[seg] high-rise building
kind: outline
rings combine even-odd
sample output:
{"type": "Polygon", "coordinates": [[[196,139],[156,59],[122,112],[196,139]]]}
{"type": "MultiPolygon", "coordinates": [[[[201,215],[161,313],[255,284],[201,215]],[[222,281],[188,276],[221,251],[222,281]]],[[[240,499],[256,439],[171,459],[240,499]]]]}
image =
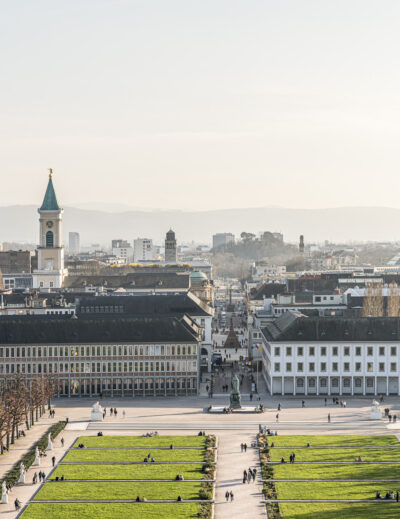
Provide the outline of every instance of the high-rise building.
{"type": "Polygon", "coordinates": [[[126,263],[132,263],[134,255],[133,254],[133,248],[129,242],[125,240],[120,239],[112,240],[112,254],[123,260],[126,263]]]}
{"type": "Polygon", "coordinates": [[[69,252],[71,255],[75,254],[79,254],[80,250],[80,236],[78,232],[69,232],[69,252]]]}
{"type": "Polygon", "coordinates": [[[139,238],[134,240],[134,262],[148,261],[152,261],[154,258],[154,251],[153,244],[151,239],[143,238],[139,238]]]}
{"type": "Polygon", "coordinates": [[[214,249],[221,246],[225,246],[231,243],[233,244],[235,240],[235,236],[231,233],[218,233],[214,235],[213,236],[213,247],[214,249]]]}
{"type": "Polygon", "coordinates": [[[171,229],[167,232],[165,242],[165,261],[168,263],[177,263],[177,243],[174,231],[171,229]]]}
{"type": "Polygon", "coordinates": [[[64,249],[62,243],[62,216],[63,210],[59,205],[56,196],[52,180],[52,170],[50,169],[49,179],[45,195],[41,207],[37,210],[40,216],[39,220],[40,228],[40,238],[37,252],[38,262],[38,267],[33,274],[33,288],[61,288],[65,277],[68,271],[64,268],[64,249]]]}

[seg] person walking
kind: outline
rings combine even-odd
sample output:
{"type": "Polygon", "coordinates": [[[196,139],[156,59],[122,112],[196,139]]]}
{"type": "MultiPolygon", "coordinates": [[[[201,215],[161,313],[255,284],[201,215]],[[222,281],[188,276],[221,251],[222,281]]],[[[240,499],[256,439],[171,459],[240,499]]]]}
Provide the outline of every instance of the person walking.
{"type": "Polygon", "coordinates": [[[230,501],[229,500],[230,495],[228,489],[225,494],[226,502],[230,501]]]}
{"type": "Polygon", "coordinates": [[[56,458],[54,455],[52,458],[52,465],[54,468],[55,464],[56,458]]]}
{"type": "Polygon", "coordinates": [[[122,413],[123,415],[123,419],[125,419],[126,414],[125,409],[124,409],[122,413]]]}
{"type": "Polygon", "coordinates": [[[325,406],[327,406],[327,400],[326,396],[324,400],[325,406]]]}
{"type": "Polygon", "coordinates": [[[281,405],[279,402],[278,407],[277,409],[279,413],[281,410],[281,405]]]}
{"type": "Polygon", "coordinates": [[[303,398],[302,403],[302,408],[306,407],[305,406],[305,402],[303,398]]]}
{"type": "Polygon", "coordinates": [[[230,491],[230,497],[231,503],[234,499],[234,495],[232,491],[230,491]]]}
{"type": "Polygon", "coordinates": [[[276,423],[280,422],[279,421],[279,413],[277,413],[276,416],[276,423]]]}
{"type": "Polygon", "coordinates": [[[244,443],[244,451],[247,452],[247,443],[244,443]]]}
{"type": "Polygon", "coordinates": [[[241,452],[243,452],[244,448],[244,446],[242,442],[240,446],[241,448],[241,452]]]}
{"type": "Polygon", "coordinates": [[[21,503],[17,497],[14,502],[16,512],[17,511],[20,509],[21,505],[21,503]]]}
{"type": "Polygon", "coordinates": [[[332,422],[331,421],[331,416],[329,412],[328,414],[328,423],[332,422]]]}
{"type": "Polygon", "coordinates": [[[37,472],[35,472],[33,477],[32,482],[33,484],[37,484],[38,475],[37,472]]]}
{"type": "Polygon", "coordinates": [[[64,447],[64,439],[62,436],[61,441],[61,446],[64,447]]]}

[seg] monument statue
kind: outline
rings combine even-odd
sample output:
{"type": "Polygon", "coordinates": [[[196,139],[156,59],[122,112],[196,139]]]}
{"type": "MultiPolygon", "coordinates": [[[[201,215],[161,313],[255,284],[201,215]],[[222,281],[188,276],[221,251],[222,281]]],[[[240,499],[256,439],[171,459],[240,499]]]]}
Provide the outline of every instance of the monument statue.
{"type": "Polygon", "coordinates": [[[382,419],[382,413],[379,407],[379,403],[375,400],[373,400],[370,415],[370,419],[377,420],[382,419]]]}
{"type": "Polygon", "coordinates": [[[231,384],[232,390],[230,396],[230,407],[233,409],[240,409],[241,407],[241,397],[239,389],[240,384],[238,378],[235,374],[232,380],[231,384]]]}
{"type": "Polygon", "coordinates": [[[39,466],[40,464],[40,460],[39,451],[38,447],[36,447],[35,452],[35,459],[33,465],[35,466],[39,466]]]}
{"type": "Polygon", "coordinates": [[[53,445],[51,435],[49,432],[48,437],[48,443],[47,450],[53,450],[53,445]]]}
{"type": "Polygon", "coordinates": [[[2,484],[2,495],[1,500],[2,504],[4,504],[8,503],[8,490],[7,490],[5,481],[3,481],[2,484]]]}
{"type": "Polygon", "coordinates": [[[103,419],[103,410],[98,401],[92,406],[91,417],[91,421],[102,421],[103,419]]]}
{"type": "Polygon", "coordinates": [[[23,463],[21,463],[20,466],[20,475],[19,482],[21,483],[25,483],[25,478],[26,472],[25,467],[23,463]]]}

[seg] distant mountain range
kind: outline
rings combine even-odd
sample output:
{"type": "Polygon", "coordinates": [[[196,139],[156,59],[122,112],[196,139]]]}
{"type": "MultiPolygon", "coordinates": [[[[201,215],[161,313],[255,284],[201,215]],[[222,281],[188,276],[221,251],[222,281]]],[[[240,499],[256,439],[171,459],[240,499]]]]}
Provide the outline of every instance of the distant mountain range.
{"type": "MultiPolygon", "coordinates": [[[[176,232],[178,242],[188,242],[193,240],[197,242],[210,243],[215,232],[232,232],[238,237],[242,231],[257,233],[261,231],[275,231],[283,233],[285,241],[297,243],[300,234],[305,235],[305,242],[324,241],[400,241],[400,210],[386,207],[348,207],[328,209],[291,209],[275,207],[234,209],[195,212],[167,210],[134,210],[111,212],[109,208],[103,211],[66,206],[64,214],[64,240],[67,244],[69,231],[80,232],[82,244],[109,244],[112,238],[123,238],[131,241],[137,237],[148,237],[160,244],[170,227],[176,232]]],[[[37,207],[30,205],[0,207],[0,241],[38,242],[38,218],[37,207]]]]}

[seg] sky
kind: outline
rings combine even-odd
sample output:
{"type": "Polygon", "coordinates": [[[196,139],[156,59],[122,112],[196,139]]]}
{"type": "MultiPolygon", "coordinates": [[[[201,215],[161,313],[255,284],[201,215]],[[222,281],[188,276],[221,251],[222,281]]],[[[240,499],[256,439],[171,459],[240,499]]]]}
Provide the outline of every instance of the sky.
{"type": "Polygon", "coordinates": [[[0,0],[0,164],[2,195],[1,205],[40,203],[47,183],[47,168],[53,168],[57,194],[62,204],[122,204],[138,208],[201,210],[270,206],[313,208],[348,206],[384,206],[400,208],[400,149],[400,2],[396,0],[334,0],[103,0],[0,0]]]}

